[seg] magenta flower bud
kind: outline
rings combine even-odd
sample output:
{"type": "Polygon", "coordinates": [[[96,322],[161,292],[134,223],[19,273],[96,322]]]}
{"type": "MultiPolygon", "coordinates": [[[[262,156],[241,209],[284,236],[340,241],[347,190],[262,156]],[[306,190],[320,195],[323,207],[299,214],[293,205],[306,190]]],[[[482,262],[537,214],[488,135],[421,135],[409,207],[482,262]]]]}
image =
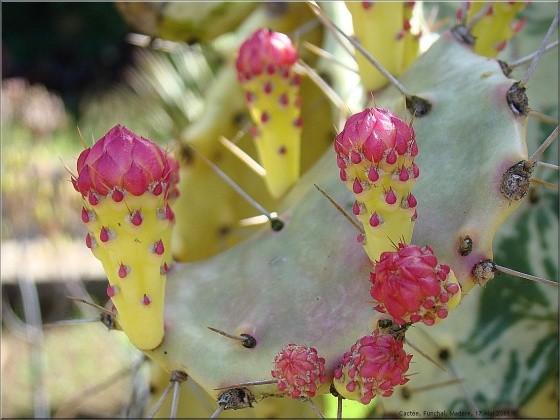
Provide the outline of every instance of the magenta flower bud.
{"type": "Polygon", "coordinates": [[[289,37],[282,33],[272,31],[266,28],[262,28],[254,32],[250,38],[241,45],[236,62],[236,67],[240,81],[249,79],[264,72],[271,73],[285,69],[289,69],[298,60],[298,54],[289,37]]]}

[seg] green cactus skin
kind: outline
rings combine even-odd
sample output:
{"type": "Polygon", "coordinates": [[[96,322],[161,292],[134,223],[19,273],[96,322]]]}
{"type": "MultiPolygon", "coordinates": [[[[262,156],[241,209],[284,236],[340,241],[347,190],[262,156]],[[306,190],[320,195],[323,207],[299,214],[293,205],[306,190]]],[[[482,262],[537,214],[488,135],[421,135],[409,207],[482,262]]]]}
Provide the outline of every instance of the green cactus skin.
{"type": "MultiPolygon", "coordinates": [[[[274,355],[287,343],[296,342],[315,347],[326,360],[326,368],[332,373],[342,354],[355,340],[373,330],[373,315],[370,302],[365,298],[371,262],[355,240],[356,232],[335,208],[311,188],[314,182],[350,210],[353,201],[350,194],[338,178],[333,153],[329,151],[289,194],[283,204],[280,214],[287,226],[280,232],[264,230],[245,242],[207,261],[179,266],[171,275],[168,285],[165,318],[168,328],[162,345],[157,350],[145,352],[166,370],[184,370],[213,397],[220,393],[214,388],[267,378],[274,355]],[[245,349],[237,343],[207,331],[207,325],[235,334],[247,333],[256,337],[257,345],[254,349],[245,349]],[[269,302],[279,301],[283,304],[272,309],[269,302]]],[[[402,76],[403,83],[413,92],[432,101],[433,113],[413,123],[421,153],[416,158],[422,174],[415,187],[419,214],[412,242],[418,244],[430,243],[441,262],[451,266],[466,292],[473,287],[472,266],[483,259],[492,258],[492,238],[498,226],[519,204],[504,199],[499,192],[500,177],[512,165],[528,157],[523,133],[526,118],[514,115],[505,102],[505,93],[514,81],[505,77],[496,62],[474,54],[447,33],[402,76]],[[463,256],[458,252],[461,241],[467,235],[473,240],[472,252],[463,256]],[[434,70],[433,62],[449,63],[449,67],[434,70]],[[461,193],[457,194],[456,180],[462,180],[461,193]]],[[[376,99],[377,105],[404,110],[403,99],[389,89],[383,96],[376,99]]],[[[249,387],[257,399],[276,394],[274,384],[249,387]]],[[[453,312],[461,312],[462,304],[453,312]]]]}

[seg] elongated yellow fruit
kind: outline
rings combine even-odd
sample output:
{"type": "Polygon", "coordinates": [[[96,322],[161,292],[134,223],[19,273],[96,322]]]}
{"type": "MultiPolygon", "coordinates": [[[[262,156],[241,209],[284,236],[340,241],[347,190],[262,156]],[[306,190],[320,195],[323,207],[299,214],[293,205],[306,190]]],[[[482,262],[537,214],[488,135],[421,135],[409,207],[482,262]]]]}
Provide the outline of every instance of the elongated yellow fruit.
{"type": "Polygon", "coordinates": [[[118,125],[111,130],[90,148],[84,150],[79,157],[77,165],[78,176],[72,179],[75,189],[83,195],[82,219],[88,229],[86,244],[102,263],[109,282],[107,292],[117,311],[117,321],[134,345],[141,350],[153,349],[161,343],[164,335],[163,311],[166,275],[171,263],[171,236],[175,216],[169,204],[178,194],[175,187],[178,180],[178,164],[156,144],[118,125]]]}
{"type": "MultiPolygon", "coordinates": [[[[487,10],[486,14],[476,23],[472,29],[472,34],[475,39],[474,50],[477,53],[489,57],[496,57],[506,46],[508,41],[518,32],[524,27],[525,20],[515,20],[515,15],[527,6],[528,2],[524,1],[516,1],[514,2],[494,2],[487,10]]],[[[467,23],[485,6],[486,2],[468,2],[467,23]]]]}
{"type": "Polygon", "coordinates": [[[296,50],[288,36],[262,27],[241,45],[236,63],[238,79],[245,93],[245,98],[255,125],[253,135],[261,164],[266,171],[265,180],[272,195],[277,198],[282,196],[300,176],[301,132],[302,125],[299,93],[300,79],[293,68],[298,58],[296,50]]]}
{"type": "MultiPolygon", "coordinates": [[[[393,75],[399,75],[403,68],[405,45],[403,35],[404,4],[400,1],[393,2],[345,2],[352,16],[354,34],[365,49],[389,72],[393,75]]],[[[375,91],[386,85],[389,81],[360,52],[356,51],[356,58],[363,85],[368,92],[375,91]]]]}

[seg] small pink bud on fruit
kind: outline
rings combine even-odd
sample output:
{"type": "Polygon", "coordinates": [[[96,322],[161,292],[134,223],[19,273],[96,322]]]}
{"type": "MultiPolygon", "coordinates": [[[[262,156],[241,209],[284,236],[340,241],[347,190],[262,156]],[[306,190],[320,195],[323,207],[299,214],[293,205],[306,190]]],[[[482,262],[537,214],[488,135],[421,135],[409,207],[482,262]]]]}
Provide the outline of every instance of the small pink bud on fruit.
{"type": "Polygon", "coordinates": [[[277,380],[277,387],[279,391],[287,394],[292,398],[297,398],[301,397],[312,398],[316,393],[318,388],[327,381],[325,370],[325,359],[318,356],[316,349],[308,346],[299,346],[292,343],[282,349],[280,353],[274,358],[274,368],[271,372],[272,376],[277,380]]]}
{"type": "Polygon", "coordinates": [[[392,205],[396,203],[397,199],[395,192],[391,189],[385,193],[385,200],[387,204],[392,205]]]}
{"type": "Polygon", "coordinates": [[[399,180],[404,182],[409,180],[409,173],[407,169],[403,167],[403,168],[400,169],[399,174],[399,180]]]}
{"type": "Polygon", "coordinates": [[[125,278],[128,274],[130,272],[130,268],[129,266],[122,263],[119,265],[118,276],[121,278],[125,278]]]}
{"type": "Polygon", "coordinates": [[[419,170],[418,166],[414,163],[413,162],[412,169],[412,170],[414,178],[418,178],[419,176],[419,170]]]}
{"type": "Polygon", "coordinates": [[[370,218],[369,222],[370,226],[375,227],[379,226],[383,221],[383,220],[379,214],[377,213],[373,213],[370,218]]]}
{"type": "Polygon", "coordinates": [[[246,91],[245,94],[245,98],[246,102],[250,104],[251,103],[255,100],[255,96],[256,97],[254,92],[246,91]]]}
{"type": "Polygon", "coordinates": [[[83,207],[82,208],[81,217],[83,222],[86,223],[88,223],[90,220],[89,212],[83,207]]]}
{"type": "Polygon", "coordinates": [[[174,221],[174,217],[175,217],[173,212],[169,204],[167,204],[165,210],[165,215],[166,219],[170,221],[174,221]]]}
{"type": "Polygon", "coordinates": [[[354,181],[353,186],[353,192],[356,194],[362,193],[363,192],[363,188],[361,184],[359,179],[357,177],[354,181]]]}
{"type": "Polygon", "coordinates": [[[500,52],[504,50],[506,46],[507,42],[507,40],[503,39],[496,43],[494,47],[497,52],[500,52]]]}
{"type": "Polygon", "coordinates": [[[368,172],[368,179],[373,183],[379,180],[379,174],[376,168],[372,165],[369,169],[368,172]]]}
{"type": "Polygon", "coordinates": [[[96,205],[99,203],[99,199],[98,195],[91,191],[88,194],[88,200],[91,205],[96,205]]]}
{"type": "Polygon", "coordinates": [[[121,202],[124,198],[124,194],[122,190],[118,188],[114,188],[116,189],[113,189],[111,193],[110,192],[112,199],[116,202],[121,202]]]}
{"type": "Polygon", "coordinates": [[[163,191],[163,186],[161,182],[157,182],[150,185],[150,186],[147,191],[151,191],[154,196],[159,196],[163,191]]]}
{"type": "Polygon", "coordinates": [[[521,19],[513,22],[511,26],[513,31],[516,33],[517,33],[522,30],[525,26],[528,18],[524,17],[521,19]]]}
{"type": "Polygon", "coordinates": [[[150,250],[154,253],[158,255],[162,255],[164,252],[164,245],[162,240],[161,239],[151,245],[150,250]]]}
{"type": "Polygon", "coordinates": [[[403,198],[401,202],[401,207],[405,209],[411,208],[415,208],[417,205],[417,201],[415,197],[411,194],[407,195],[409,196],[403,198]]]}
{"type": "Polygon", "coordinates": [[[107,287],[106,291],[107,295],[111,298],[118,294],[119,293],[119,289],[117,286],[113,286],[109,284],[107,287]]]}
{"type": "Polygon", "coordinates": [[[278,69],[289,68],[297,61],[298,57],[297,52],[289,37],[282,33],[272,31],[266,28],[261,28],[254,32],[251,37],[244,42],[240,47],[238,56],[236,62],[236,68],[238,72],[238,77],[240,81],[249,79],[264,72],[271,74],[278,69]]]}
{"type": "Polygon", "coordinates": [[[143,218],[141,213],[139,212],[141,211],[136,211],[134,212],[133,212],[130,218],[131,223],[136,226],[140,226],[142,224],[143,218]]]}
{"type": "Polygon", "coordinates": [[[100,239],[102,242],[106,242],[115,238],[116,237],[116,233],[112,230],[108,228],[104,227],[102,227],[100,233],[100,239]]]}
{"type": "Polygon", "coordinates": [[[397,160],[397,155],[395,151],[393,150],[391,150],[387,156],[386,158],[386,162],[391,165],[395,164],[397,160]]]}
{"type": "Polygon", "coordinates": [[[92,234],[88,232],[86,236],[86,246],[91,249],[95,248],[97,246],[97,242],[92,234]]]}

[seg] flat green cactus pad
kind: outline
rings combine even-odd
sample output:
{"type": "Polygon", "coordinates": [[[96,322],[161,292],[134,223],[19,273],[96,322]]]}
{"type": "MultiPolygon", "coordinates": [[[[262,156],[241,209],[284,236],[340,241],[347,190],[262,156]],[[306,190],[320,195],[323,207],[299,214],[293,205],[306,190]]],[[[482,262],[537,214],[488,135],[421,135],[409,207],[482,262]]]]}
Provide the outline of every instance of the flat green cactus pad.
{"type": "MultiPolygon", "coordinates": [[[[166,331],[162,346],[146,353],[165,369],[185,371],[214,398],[221,394],[216,388],[250,381],[270,379],[274,356],[289,343],[316,347],[330,374],[356,339],[372,331],[375,313],[369,293],[369,273],[372,264],[356,240],[357,231],[312,185],[317,184],[351,213],[352,196],[338,177],[334,151],[330,150],[302,179],[286,198],[279,213],[286,226],[279,233],[264,229],[249,240],[209,260],[198,263],[177,265],[168,275],[165,314],[166,331]],[[257,346],[249,350],[239,342],[211,332],[207,327],[213,327],[231,334],[250,334],[257,339],[257,346]]],[[[413,193],[418,198],[418,215],[412,243],[431,246],[442,262],[451,265],[466,291],[473,286],[472,265],[492,257],[493,238],[499,226],[519,204],[505,199],[500,193],[500,180],[507,168],[527,157],[524,134],[526,118],[514,115],[505,101],[505,93],[514,81],[505,77],[494,60],[477,56],[446,33],[400,79],[412,93],[430,100],[433,106],[431,114],[414,121],[420,152],[416,161],[422,172],[413,193]],[[459,255],[458,248],[466,235],[474,241],[472,251],[466,256],[459,255]]],[[[463,303],[434,329],[415,327],[409,339],[430,353],[437,350],[420,331],[427,330],[440,344],[449,341],[451,352],[460,347],[464,355],[474,351],[459,343],[474,333],[471,323],[461,333],[453,319],[476,310],[478,290],[466,295],[463,303]]],[[[497,385],[489,378],[468,378],[473,397],[483,408],[504,402],[500,395],[509,395],[501,381],[501,394],[486,398],[485,389],[497,385]]],[[[424,361],[421,355],[413,351],[419,376],[429,383],[452,379],[451,370],[444,372],[424,361]]],[[[487,346],[484,362],[510,360],[500,371],[510,369],[513,377],[523,370],[516,367],[519,360],[512,349],[504,360],[499,348],[487,346]]],[[[403,99],[391,88],[375,99],[377,106],[387,107],[398,113],[404,110],[403,99]]],[[[434,409],[463,408],[465,399],[455,384],[443,404],[433,404],[434,409]]],[[[533,388],[538,379],[529,375],[516,385],[524,390],[513,395],[511,404],[519,404],[520,395],[533,388]]],[[[277,393],[275,385],[247,386],[257,400],[277,393]]],[[[461,364],[458,375],[469,375],[469,367],[461,364]]],[[[482,363],[480,359],[465,358],[466,363],[482,363]]],[[[536,353],[539,344],[530,342],[536,353]]],[[[520,334],[516,329],[506,334],[520,334]]]]}

